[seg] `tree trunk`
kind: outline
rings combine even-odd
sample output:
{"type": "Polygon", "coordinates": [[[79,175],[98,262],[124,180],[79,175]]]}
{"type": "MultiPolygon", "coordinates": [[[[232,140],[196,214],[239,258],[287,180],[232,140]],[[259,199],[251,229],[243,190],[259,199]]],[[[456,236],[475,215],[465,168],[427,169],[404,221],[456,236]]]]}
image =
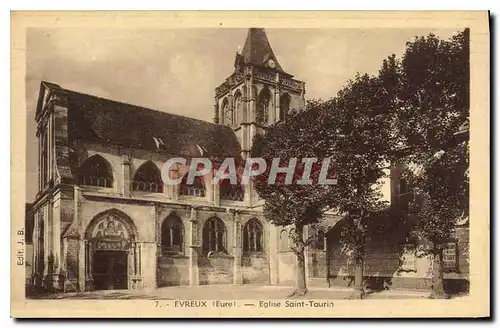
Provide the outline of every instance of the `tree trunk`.
{"type": "Polygon", "coordinates": [[[355,294],[359,299],[363,298],[364,294],[363,282],[364,270],[364,262],[362,258],[357,261],[355,269],[355,283],[354,288],[355,294]]]}
{"type": "Polygon", "coordinates": [[[364,279],[364,268],[365,246],[365,233],[364,228],[362,224],[362,218],[357,218],[359,219],[355,220],[358,236],[357,242],[360,244],[356,245],[356,249],[354,252],[355,269],[354,276],[354,289],[349,298],[352,299],[362,299],[364,296],[364,285],[363,287],[364,279]]]}
{"type": "Polygon", "coordinates": [[[362,299],[364,296],[364,285],[363,287],[364,279],[363,280],[364,272],[364,261],[362,256],[360,256],[356,259],[355,263],[356,263],[354,275],[354,288],[349,298],[352,299],[362,299]]]}
{"type": "Polygon", "coordinates": [[[442,264],[443,252],[441,248],[433,253],[433,258],[432,281],[432,290],[431,294],[428,298],[435,299],[443,299],[448,298],[444,290],[443,273],[443,266],[442,264]]]}
{"type": "Polygon", "coordinates": [[[296,278],[296,288],[294,292],[290,296],[296,295],[300,296],[304,295],[308,292],[307,287],[305,273],[305,257],[304,253],[305,245],[303,239],[303,226],[296,225],[295,230],[295,248],[296,248],[295,252],[297,257],[296,278]]]}

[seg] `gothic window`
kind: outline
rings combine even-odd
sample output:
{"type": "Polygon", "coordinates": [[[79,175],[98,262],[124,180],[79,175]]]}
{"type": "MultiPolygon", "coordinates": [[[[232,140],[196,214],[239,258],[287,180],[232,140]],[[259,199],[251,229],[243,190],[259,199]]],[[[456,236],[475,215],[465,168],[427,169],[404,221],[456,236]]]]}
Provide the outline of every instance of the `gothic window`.
{"type": "Polygon", "coordinates": [[[80,169],[79,180],[80,185],[93,186],[109,188],[113,188],[113,177],[112,170],[110,165],[104,158],[99,155],[95,155],[87,159],[83,164],[80,169]]]}
{"type": "MultiPolygon", "coordinates": [[[[254,85],[252,86],[251,87],[250,92],[251,92],[250,96],[251,100],[252,100],[256,103],[258,95],[258,90],[256,86],[254,85]]],[[[252,119],[255,120],[255,117],[252,119]]],[[[249,119],[251,119],[250,116],[249,119]]]]}
{"type": "Polygon", "coordinates": [[[279,119],[281,120],[286,119],[290,109],[290,101],[291,103],[290,96],[286,93],[280,97],[280,114],[279,119]]]}
{"type": "Polygon", "coordinates": [[[313,247],[313,249],[317,250],[321,250],[321,251],[325,250],[325,235],[324,231],[320,229],[316,232],[313,247]]]}
{"type": "Polygon", "coordinates": [[[48,181],[48,154],[49,150],[48,143],[48,137],[47,132],[45,127],[41,135],[40,162],[40,170],[41,188],[43,189],[47,183],[48,181]]]}
{"type": "Polygon", "coordinates": [[[194,177],[193,183],[188,185],[187,180],[188,174],[186,174],[183,178],[180,185],[180,195],[184,196],[199,197],[205,197],[205,190],[203,181],[203,177],[198,176],[194,177]]]}
{"type": "Polygon", "coordinates": [[[288,233],[286,229],[284,229],[280,232],[280,236],[279,249],[280,251],[284,252],[289,250],[289,237],[288,233]]]}
{"type": "Polygon", "coordinates": [[[235,94],[235,109],[236,125],[237,125],[245,121],[246,119],[243,106],[243,98],[241,92],[238,90],[235,94]]]}
{"type": "Polygon", "coordinates": [[[163,182],[161,178],[161,174],[157,166],[151,161],[147,161],[139,167],[134,176],[132,184],[132,189],[135,191],[140,191],[156,193],[163,193],[163,182]]]}
{"type": "Polygon", "coordinates": [[[225,98],[222,105],[223,123],[224,125],[228,126],[232,126],[233,124],[233,112],[229,103],[227,99],[228,98],[225,98]]]}
{"type": "Polygon", "coordinates": [[[184,231],[183,223],[180,218],[175,215],[169,215],[164,221],[162,225],[161,232],[161,244],[162,254],[179,254],[183,253],[184,231]]]}
{"type": "Polygon", "coordinates": [[[215,217],[208,220],[205,224],[203,230],[203,253],[207,254],[210,252],[220,252],[227,253],[227,243],[226,228],[224,222],[219,218],[215,217]]]}
{"type": "Polygon", "coordinates": [[[243,252],[263,252],[263,231],[262,226],[257,219],[251,219],[245,224],[243,234],[243,252]]]}
{"type": "Polygon", "coordinates": [[[271,96],[268,88],[266,86],[259,94],[257,101],[257,111],[256,120],[258,123],[267,124],[269,117],[269,109],[271,100],[271,96]]]}

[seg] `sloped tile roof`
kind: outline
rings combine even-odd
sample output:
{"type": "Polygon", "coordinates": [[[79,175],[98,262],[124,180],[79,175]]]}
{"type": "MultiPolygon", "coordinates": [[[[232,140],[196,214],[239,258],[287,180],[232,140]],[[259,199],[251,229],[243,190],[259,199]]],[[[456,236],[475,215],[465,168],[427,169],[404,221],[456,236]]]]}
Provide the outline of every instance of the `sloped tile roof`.
{"type": "Polygon", "coordinates": [[[211,123],[204,121],[115,101],[64,89],[54,84],[50,84],[51,91],[60,97],[68,108],[68,132],[69,140],[81,139],[103,143],[118,144],[123,146],[155,151],[159,151],[155,138],[162,141],[161,152],[172,154],[197,155],[192,153],[198,149],[197,145],[204,147],[210,156],[237,156],[241,148],[236,136],[232,130],[228,127],[211,123]]]}

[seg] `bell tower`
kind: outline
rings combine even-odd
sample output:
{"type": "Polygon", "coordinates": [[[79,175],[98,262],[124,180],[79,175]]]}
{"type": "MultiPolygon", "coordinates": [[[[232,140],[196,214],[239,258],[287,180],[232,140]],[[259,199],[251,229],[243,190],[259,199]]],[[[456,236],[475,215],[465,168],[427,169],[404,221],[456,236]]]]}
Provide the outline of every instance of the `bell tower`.
{"type": "Polygon", "coordinates": [[[264,28],[250,28],[241,54],[236,52],[233,73],[219,86],[215,89],[214,114],[214,123],[222,124],[232,128],[240,141],[243,158],[247,158],[251,149],[253,137],[258,133],[264,132],[267,127],[283,119],[292,111],[301,111],[305,105],[305,83],[295,79],[281,67],[270,45],[264,28]]]}

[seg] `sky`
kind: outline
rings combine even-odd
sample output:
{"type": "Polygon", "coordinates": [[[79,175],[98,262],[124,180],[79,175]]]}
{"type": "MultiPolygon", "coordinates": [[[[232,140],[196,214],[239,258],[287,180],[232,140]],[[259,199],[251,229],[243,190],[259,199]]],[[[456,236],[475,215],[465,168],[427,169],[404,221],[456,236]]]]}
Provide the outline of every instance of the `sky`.
{"type": "MultiPolygon", "coordinates": [[[[57,84],[64,88],[114,100],[209,121],[213,119],[214,89],[232,73],[236,51],[241,52],[248,30],[223,28],[213,29],[147,29],[31,28],[27,30],[26,57],[27,153],[27,200],[32,202],[37,191],[37,149],[35,113],[40,81],[47,81],[57,84]]],[[[394,53],[399,56],[404,52],[406,42],[413,40],[415,36],[423,36],[433,33],[442,38],[448,38],[458,31],[449,29],[283,29],[266,29],[272,48],[280,64],[286,72],[306,82],[306,99],[327,99],[333,97],[345,83],[357,73],[377,74],[384,58],[394,53]]]]}

